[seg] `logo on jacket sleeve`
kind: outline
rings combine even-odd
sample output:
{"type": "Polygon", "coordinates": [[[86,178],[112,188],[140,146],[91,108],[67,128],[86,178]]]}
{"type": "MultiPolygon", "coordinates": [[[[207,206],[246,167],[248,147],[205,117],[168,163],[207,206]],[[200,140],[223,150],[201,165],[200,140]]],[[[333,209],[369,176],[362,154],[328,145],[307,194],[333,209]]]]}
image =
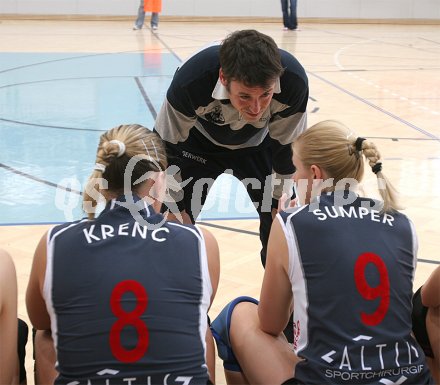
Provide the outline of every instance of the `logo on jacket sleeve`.
{"type": "Polygon", "coordinates": [[[216,124],[224,124],[225,122],[221,106],[215,106],[213,110],[208,113],[204,115],[206,120],[209,121],[210,121],[216,124]]]}

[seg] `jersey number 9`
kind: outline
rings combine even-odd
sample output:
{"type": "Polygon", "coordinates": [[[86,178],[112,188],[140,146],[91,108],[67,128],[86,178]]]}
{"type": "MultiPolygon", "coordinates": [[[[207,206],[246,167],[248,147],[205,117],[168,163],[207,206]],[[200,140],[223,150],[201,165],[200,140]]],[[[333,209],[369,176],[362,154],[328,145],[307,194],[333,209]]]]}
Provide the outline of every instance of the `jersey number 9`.
{"type": "Polygon", "coordinates": [[[361,319],[364,324],[370,326],[374,326],[380,324],[384,318],[388,310],[390,302],[390,286],[387,268],[383,260],[377,255],[373,253],[363,253],[357,259],[354,270],[354,276],[357,289],[363,298],[370,301],[380,297],[380,301],[376,310],[370,314],[361,311],[361,319]],[[370,286],[366,279],[365,272],[366,267],[369,263],[373,264],[379,273],[380,281],[378,285],[374,287],[370,286]]]}

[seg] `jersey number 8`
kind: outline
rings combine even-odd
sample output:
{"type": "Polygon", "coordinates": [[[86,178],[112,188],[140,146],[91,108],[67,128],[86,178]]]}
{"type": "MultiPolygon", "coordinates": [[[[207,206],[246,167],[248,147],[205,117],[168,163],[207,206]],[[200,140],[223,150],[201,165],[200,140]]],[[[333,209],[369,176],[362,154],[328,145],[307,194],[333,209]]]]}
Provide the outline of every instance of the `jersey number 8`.
{"type": "Polygon", "coordinates": [[[127,280],[121,282],[115,286],[112,292],[110,300],[111,310],[118,319],[113,325],[110,332],[110,345],[112,353],[117,360],[127,363],[131,363],[140,360],[145,354],[149,344],[149,332],[147,326],[140,318],[147,308],[148,300],[148,296],[146,290],[139,282],[132,280],[127,280]],[[121,339],[121,333],[123,328],[128,325],[134,326],[138,335],[138,341],[136,347],[130,350],[122,346],[121,339]],[[123,295],[128,292],[132,292],[136,298],[136,306],[133,311],[127,312],[121,307],[120,302],[123,295]]]}

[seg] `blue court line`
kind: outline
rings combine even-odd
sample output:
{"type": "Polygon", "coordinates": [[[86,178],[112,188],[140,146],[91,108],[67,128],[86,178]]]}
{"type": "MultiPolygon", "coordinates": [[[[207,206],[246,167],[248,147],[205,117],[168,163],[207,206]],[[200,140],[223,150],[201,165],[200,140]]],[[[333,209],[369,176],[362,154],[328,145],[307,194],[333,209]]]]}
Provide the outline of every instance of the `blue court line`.
{"type": "Polygon", "coordinates": [[[307,73],[311,75],[339,90],[349,95],[355,99],[364,103],[377,110],[406,125],[412,128],[434,140],[440,141],[440,138],[417,126],[388,111],[374,104],[363,98],[328,80],[312,72],[307,73]]]}

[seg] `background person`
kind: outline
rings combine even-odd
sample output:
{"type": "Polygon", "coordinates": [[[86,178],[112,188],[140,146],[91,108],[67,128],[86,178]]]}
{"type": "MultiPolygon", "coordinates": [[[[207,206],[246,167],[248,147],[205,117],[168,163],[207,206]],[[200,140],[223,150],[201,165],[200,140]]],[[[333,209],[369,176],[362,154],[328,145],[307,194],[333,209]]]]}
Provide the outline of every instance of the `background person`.
{"type": "Polygon", "coordinates": [[[216,178],[226,170],[232,170],[234,176],[243,182],[260,218],[260,237],[262,244],[261,258],[264,266],[268,235],[283,187],[283,181],[289,180],[294,170],[291,159],[291,142],[306,128],[306,108],[308,97],[308,81],[304,70],[298,61],[289,53],[278,48],[273,39],[255,30],[243,30],[231,33],[220,45],[213,45],[197,53],[182,64],[175,74],[155,123],[155,129],[165,142],[170,164],[178,166],[180,173],[175,178],[183,181],[182,190],[173,197],[178,206],[182,220],[186,223],[194,223],[202,208],[210,188],[216,178]],[[272,182],[274,176],[279,183],[272,182]]]}
{"type": "Polygon", "coordinates": [[[54,384],[91,381],[156,383],[181,384],[207,384],[210,376],[214,383],[214,356],[213,343],[207,324],[207,312],[217,289],[219,274],[218,244],[211,233],[193,226],[167,222],[159,210],[165,190],[165,172],[167,161],[163,144],[158,136],[140,125],[122,125],[108,131],[101,136],[97,152],[95,169],[90,178],[84,194],[84,205],[89,213],[89,218],[56,226],[43,236],[36,250],[27,291],[26,303],[31,322],[38,331],[50,330],[55,345],[58,376],[54,384]],[[104,210],[95,218],[98,194],[102,194],[107,202],[104,210]]]}
{"type": "Polygon", "coordinates": [[[298,30],[297,13],[297,0],[281,0],[281,4],[283,16],[283,20],[284,30],[298,30]]]}
{"type": "MultiPolygon", "coordinates": [[[[239,302],[235,307],[229,305],[211,324],[215,335],[221,336],[219,352],[231,346],[236,359],[236,371],[231,373],[229,383],[270,384],[368,384],[387,383],[424,384],[433,383],[422,349],[411,335],[412,282],[417,258],[417,243],[414,228],[410,220],[399,212],[394,190],[383,174],[380,154],[373,143],[362,138],[357,138],[342,124],[332,121],[324,121],[308,129],[297,138],[293,145],[293,162],[296,168],[293,179],[298,185],[299,206],[280,213],[273,224],[269,240],[267,262],[258,306],[248,301],[239,302]],[[364,170],[364,157],[377,177],[383,202],[361,197],[351,190],[362,179],[364,170]],[[292,346],[288,345],[282,333],[293,308],[294,340],[292,346]]],[[[233,367],[233,356],[223,355],[227,366],[233,367]]]]}
{"type": "Polygon", "coordinates": [[[138,30],[142,29],[145,19],[145,12],[151,12],[150,26],[152,30],[157,30],[159,23],[159,14],[161,11],[162,5],[161,0],[140,0],[140,5],[139,5],[137,18],[133,27],[133,30],[138,30]]]}

